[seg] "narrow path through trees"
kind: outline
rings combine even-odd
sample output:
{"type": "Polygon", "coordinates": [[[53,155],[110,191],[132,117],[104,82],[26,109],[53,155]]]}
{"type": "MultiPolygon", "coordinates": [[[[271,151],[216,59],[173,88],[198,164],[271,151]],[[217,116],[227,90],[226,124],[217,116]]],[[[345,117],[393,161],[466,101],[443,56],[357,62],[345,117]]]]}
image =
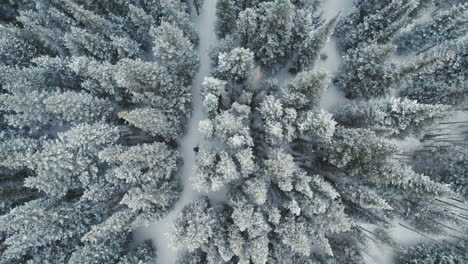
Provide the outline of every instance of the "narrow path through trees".
{"type": "Polygon", "coordinates": [[[203,144],[203,139],[198,130],[198,122],[205,117],[202,110],[201,85],[205,77],[210,75],[210,64],[209,51],[210,47],[216,43],[215,25],[216,17],[216,0],[206,0],[200,10],[200,15],[198,16],[196,11],[192,12],[194,27],[198,34],[200,39],[198,47],[198,51],[200,62],[199,70],[193,81],[191,90],[192,96],[192,115],[187,124],[186,133],[179,141],[179,150],[183,155],[183,166],[179,175],[181,183],[183,187],[183,192],[179,200],[172,211],[165,217],[153,225],[148,227],[137,230],[134,235],[137,242],[147,239],[152,239],[157,249],[158,261],[159,264],[173,264],[176,260],[177,250],[171,246],[171,224],[178,212],[188,203],[196,199],[200,194],[192,188],[190,179],[194,172],[195,160],[195,153],[193,148],[203,144]]]}

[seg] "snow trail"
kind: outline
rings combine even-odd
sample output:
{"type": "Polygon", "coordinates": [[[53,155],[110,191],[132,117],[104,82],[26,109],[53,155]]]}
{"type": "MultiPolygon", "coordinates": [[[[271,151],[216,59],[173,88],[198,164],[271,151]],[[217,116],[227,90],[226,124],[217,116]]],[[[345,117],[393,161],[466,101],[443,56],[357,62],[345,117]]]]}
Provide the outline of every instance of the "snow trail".
{"type": "Polygon", "coordinates": [[[205,77],[210,75],[210,67],[209,48],[216,43],[215,27],[216,15],[216,0],[206,0],[200,11],[200,16],[197,16],[196,11],[192,10],[192,19],[195,29],[198,33],[200,39],[198,47],[198,51],[200,63],[199,71],[193,79],[191,91],[192,95],[192,115],[187,124],[186,134],[179,142],[179,150],[183,156],[183,166],[179,174],[179,178],[183,187],[183,191],[181,196],[170,213],[151,226],[139,229],[134,232],[135,244],[147,239],[152,239],[157,251],[158,259],[158,263],[165,264],[171,264],[176,262],[177,250],[171,246],[171,235],[172,223],[177,215],[185,205],[198,198],[201,194],[193,189],[190,179],[194,172],[195,161],[196,159],[194,150],[192,149],[198,145],[203,146],[203,140],[202,136],[198,131],[198,124],[200,120],[204,119],[204,114],[202,110],[201,85],[205,77]]]}
{"type": "MultiPolygon", "coordinates": [[[[323,69],[327,70],[328,74],[333,78],[339,69],[342,60],[336,45],[336,42],[332,36],[321,51],[320,54],[327,54],[327,60],[317,59],[315,67],[317,69],[323,69]]],[[[326,21],[328,21],[338,14],[341,10],[341,17],[345,16],[353,7],[353,1],[331,0],[323,2],[321,7],[323,12],[323,16],[326,21]]],[[[344,103],[346,100],[344,92],[339,90],[332,83],[330,85],[320,100],[320,106],[326,110],[331,110],[335,106],[344,103]]]]}

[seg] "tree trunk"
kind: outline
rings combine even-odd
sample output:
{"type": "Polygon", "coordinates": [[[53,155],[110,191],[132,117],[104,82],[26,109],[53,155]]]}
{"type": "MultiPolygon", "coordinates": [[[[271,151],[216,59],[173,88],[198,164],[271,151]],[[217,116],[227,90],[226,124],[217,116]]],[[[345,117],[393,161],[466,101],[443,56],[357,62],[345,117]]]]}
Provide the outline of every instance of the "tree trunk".
{"type": "Polygon", "coordinates": [[[198,3],[198,1],[196,0],[193,1],[198,17],[200,15],[198,3]]]}

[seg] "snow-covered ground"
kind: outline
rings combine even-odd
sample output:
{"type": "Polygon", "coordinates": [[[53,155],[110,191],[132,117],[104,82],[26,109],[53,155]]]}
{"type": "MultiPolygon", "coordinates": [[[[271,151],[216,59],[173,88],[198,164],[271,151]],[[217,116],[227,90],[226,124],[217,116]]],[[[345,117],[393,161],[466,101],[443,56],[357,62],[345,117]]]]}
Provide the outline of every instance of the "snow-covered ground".
{"type": "MultiPolygon", "coordinates": [[[[322,49],[321,54],[326,54],[328,59],[324,60],[318,59],[315,65],[317,69],[325,69],[333,79],[341,64],[341,57],[337,49],[336,43],[333,37],[326,43],[324,48],[322,49]]],[[[326,21],[330,20],[335,16],[341,11],[342,16],[348,13],[352,9],[353,5],[353,1],[333,0],[327,0],[322,3],[323,16],[326,21]]],[[[345,102],[346,100],[344,92],[340,91],[331,83],[327,90],[320,100],[320,106],[326,110],[332,109],[335,105],[345,102]]]]}
{"type": "Polygon", "coordinates": [[[196,16],[196,12],[192,12],[194,26],[199,35],[200,39],[198,50],[200,61],[200,67],[198,72],[193,81],[192,90],[192,104],[193,110],[191,118],[187,125],[186,135],[179,141],[180,149],[183,155],[183,166],[180,172],[179,177],[184,189],[180,199],[176,204],[173,210],[165,217],[151,226],[134,231],[135,242],[137,243],[147,239],[152,239],[157,249],[158,259],[158,263],[165,264],[175,263],[177,250],[170,245],[171,238],[170,235],[173,221],[175,217],[186,204],[196,199],[200,194],[192,188],[190,179],[194,172],[195,160],[195,153],[192,149],[199,144],[203,144],[202,137],[198,131],[198,122],[205,118],[202,110],[201,89],[201,85],[205,77],[210,75],[210,60],[208,54],[210,46],[216,44],[216,37],[214,27],[216,19],[216,0],[206,0],[204,3],[200,16],[196,16]]]}

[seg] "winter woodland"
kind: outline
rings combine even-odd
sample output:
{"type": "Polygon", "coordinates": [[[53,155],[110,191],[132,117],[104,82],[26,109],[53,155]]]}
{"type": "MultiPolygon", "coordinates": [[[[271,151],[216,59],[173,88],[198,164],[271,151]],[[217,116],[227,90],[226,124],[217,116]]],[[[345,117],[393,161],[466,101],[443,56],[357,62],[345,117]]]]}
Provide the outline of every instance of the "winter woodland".
{"type": "Polygon", "coordinates": [[[0,264],[364,264],[455,264],[468,263],[468,113],[467,0],[66,0],[1,0],[0,9],[0,264]]]}

